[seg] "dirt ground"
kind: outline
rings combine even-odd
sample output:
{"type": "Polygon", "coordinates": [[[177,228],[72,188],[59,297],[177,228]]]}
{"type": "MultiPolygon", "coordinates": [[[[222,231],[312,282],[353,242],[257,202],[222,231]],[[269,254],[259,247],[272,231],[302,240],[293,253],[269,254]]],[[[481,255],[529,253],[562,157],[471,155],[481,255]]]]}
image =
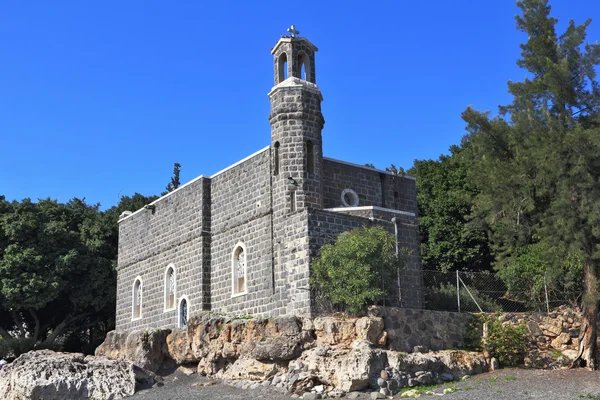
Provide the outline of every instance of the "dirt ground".
{"type": "MultiPolygon", "coordinates": [[[[539,399],[552,400],[591,399],[600,400],[600,371],[574,370],[553,370],[502,369],[498,371],[475,376],[463,382],[447,383],[431,390],[440,394],[444,388],[453,388],[457,391],[442,396],[450,400],[485,400],[508,399],[539,399]]],[[[275,388],[263,387],[253,390],[245,390],[195,375],[186,376],[178,371],[164,377],[164,385],[140,391],[131,398],[138,400],[172,400],[211,399],[225,400],[252,399],[286,400],[292,397],[275,388]],[[208,382],[208,387],[202,385],[208,382]]],[[[371,399],[369,392],[359,393],[358,400],[371,399]]],[[[422,395],[424,399],[431,396],[422,395]]],[[[399,398],[397,394],[394,399],[399,398]]]]}

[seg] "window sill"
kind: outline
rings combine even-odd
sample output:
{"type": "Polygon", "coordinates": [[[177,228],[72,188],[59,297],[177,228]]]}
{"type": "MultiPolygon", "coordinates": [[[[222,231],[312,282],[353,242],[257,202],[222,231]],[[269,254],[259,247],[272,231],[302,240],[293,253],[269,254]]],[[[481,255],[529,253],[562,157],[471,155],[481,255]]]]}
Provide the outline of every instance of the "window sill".
{"type": "Polygon", "coordinates": [[[176,307],[172,307],[174,308],[165,309],[164,308],[163,313],[172,312],[172,311],[176,311],[176,307]]]}
{"type": "Polygon", "coordinates": [[[142,316],[138,317],[136,317],[131,319],[132,322],[141,320],[142,318],[142,316]]]}
{"type": "Polygon", "coordinates": [[[232,294],[231,297],[232,298],[244,296],[249,292],[245,291],[244,292],[236,293],[232,294]]]}

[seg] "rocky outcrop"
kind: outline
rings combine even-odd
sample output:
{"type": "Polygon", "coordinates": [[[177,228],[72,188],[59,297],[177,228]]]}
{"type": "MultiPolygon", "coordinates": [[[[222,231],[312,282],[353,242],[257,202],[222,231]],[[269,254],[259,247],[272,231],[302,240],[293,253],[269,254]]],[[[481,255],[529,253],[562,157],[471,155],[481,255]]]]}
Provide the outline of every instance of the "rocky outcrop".
{"type": "Polygon", "coordinates": [[[130,361],[137,366],[146,370],[154,372],[158,370],[165,360],[166,350],[166,339],[171,330],[155,330],[147,331],[120,332],[112,331],[108,333],[103,343],[95,351],[95,356],[104,356],[116,359],[125,359],[130,361]]]}
{"type": "Polygon", "coordinates": [[[70,399],[120,399],[133,395],[136,388],[136,374],[139,379],[151,379],[148,374],[134,366],[132,362],[124,360],[114,360],[104,357],[85,356],[79,353],[59,353],[47,350],[28,352],[20,356],[12,363],[0,369],[0,398],[8,400],[27,399],[35,400],[70,399]]]}
{"type": "Polygon", "coordinates": [[[387,363],[387,351],[379,349],[373,349],[368,342],[358,340],[354,342],[350,348],[333,347],[326,345],[320,345],[304,352],[299,359],[320,381],[347,392],[361,390],[369,387],[371,377],[385,367],[387,363]]]}
{"type": "MultiPolygon", "coordinates": [[[[111,333],[97,353],[129,359],[139,365],[151,365],[154,369],[157,359],[171,360],[180,365],[197,364],[197,373],[239,383],[240,387],[275,386],[299,395],[309,392],[331,396],[368,388],[376,388],[386,395],[395,393],[404,386],[446,381],[485,371],[488,366],[482,356],[458,351],[423,354],[397,353],[390,344],[404,343],[396,336],[390,336],[385,319],[391,312],[376,309],[374,315],[358,318],[343,316],[325,316],[313,318],[288,316],[275,318],[235,318],[206,314],[190,319],[186,328],[174,330],[166,335],[163,348],[158,345],[159,332],[144,338],[139,333],[129,334],[111,333]],[[146,363],[139,359],[145,354],[152,356],[152,362],[146,363]]],[[[422,339],[436,337],[451,341],[447,333],[423,331],[416,319],[420,312],[407,320],[414,322],[422,339]]],[[[442,329],[447,315],[434,312],[430,317],[432,326],[442,329]]],[[[432,327],[426,322],[425,329],[432,327]]],[[[416,346],[423,342],[414,341],[416,346]]]]}

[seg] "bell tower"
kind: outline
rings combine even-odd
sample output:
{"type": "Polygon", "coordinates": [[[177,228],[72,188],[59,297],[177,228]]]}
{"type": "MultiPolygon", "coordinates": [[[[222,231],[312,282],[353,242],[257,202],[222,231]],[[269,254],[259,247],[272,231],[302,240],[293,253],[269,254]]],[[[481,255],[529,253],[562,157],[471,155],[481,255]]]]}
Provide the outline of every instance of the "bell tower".
{"type": "Polygon", "coordinates": [[[323,208],[323,197],[321,180],[323,161],[321,132],[324,125],[324,119],[321,112],[322,95],[316,83],[315,53],[318,49],[306,38],[298,37],[299,32],[293,25],[288,29],[289,35],[281,37],[271,52],[274,58],[274,86],[268,95],[271,103],[271,111],[269,117],[271,128],[271,145],[273,184],[276,208],[290,212],[300,211],[309,208],[323,208]]]}

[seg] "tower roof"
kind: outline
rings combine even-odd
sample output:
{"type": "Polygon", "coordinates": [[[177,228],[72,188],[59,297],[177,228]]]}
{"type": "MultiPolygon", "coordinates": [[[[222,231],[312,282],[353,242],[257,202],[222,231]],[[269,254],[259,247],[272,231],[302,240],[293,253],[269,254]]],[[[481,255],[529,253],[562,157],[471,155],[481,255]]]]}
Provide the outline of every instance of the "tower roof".
{"type": "Polygon", "coordinates": [[[282,36],[271,50],[271,54],[273,54],[274,55],[279,47],[280,46],[285,43],[298,43],[302,42],[309,46],[313,52],[319,51],[318,50],[318,48],[307,39],[303,37],[282,36]]]}

